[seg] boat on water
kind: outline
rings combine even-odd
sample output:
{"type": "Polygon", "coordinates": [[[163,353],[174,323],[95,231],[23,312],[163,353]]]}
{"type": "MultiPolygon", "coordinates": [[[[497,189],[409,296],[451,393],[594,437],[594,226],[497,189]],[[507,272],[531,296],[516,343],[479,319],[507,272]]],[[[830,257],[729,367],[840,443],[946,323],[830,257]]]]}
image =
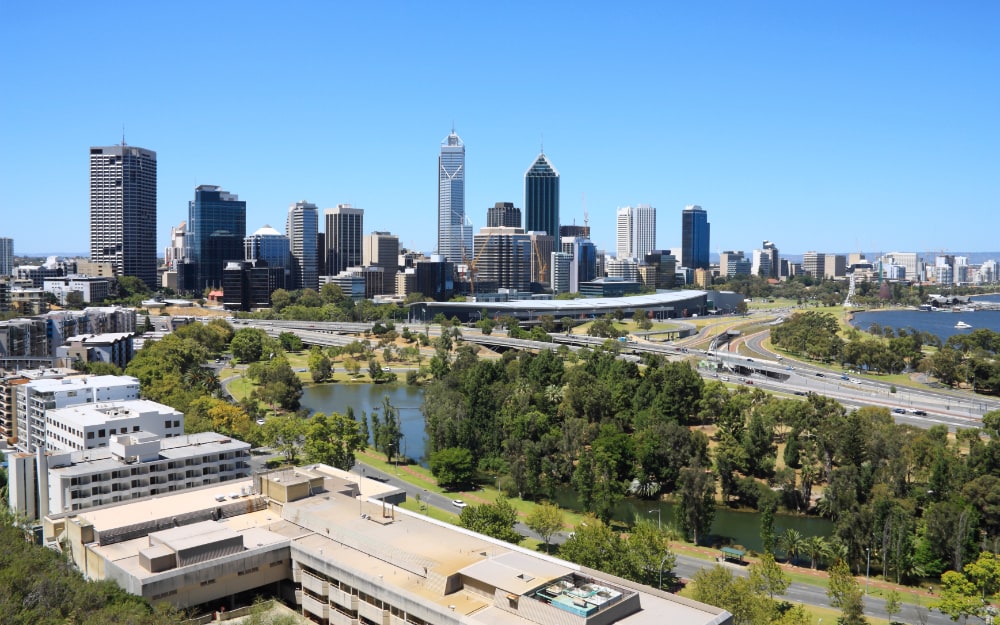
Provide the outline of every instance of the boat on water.
{"type": "Polygon", "coordinates": [[[960,320],[954,327],[957,329],[968,329],[972,327],[970,324],[965,323],[965,322],[960,320]]]}

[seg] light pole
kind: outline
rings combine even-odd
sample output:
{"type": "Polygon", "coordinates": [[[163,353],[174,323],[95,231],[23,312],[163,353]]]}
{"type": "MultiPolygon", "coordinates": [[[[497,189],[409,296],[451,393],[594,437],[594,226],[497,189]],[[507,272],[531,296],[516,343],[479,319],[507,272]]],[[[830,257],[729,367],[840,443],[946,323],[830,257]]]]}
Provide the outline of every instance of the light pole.
{"type": "Polygon", "coordinates": [[[661,529],[661,512],[659,508],[656,508],[658,509],[648,511],[649,514],[656,513],[658,518],[657,527],[658,531],[662,530],[661,529]]]}
{"type": "Polygon", "coordinates": [[[661,559],[661,562],[659,568],[659,584],[658,588],[662,591],[662,581],[663,565],[669,554],[665,554],[661,559]]]}
{"type": "Polygon", "coordinates": [[[871,550],[869,546],[866,549],[867,554],[866,577],[866,583],[865,594],[868,595],[869,593],[869,587],[870,565],[870,560],[871,550]]]}

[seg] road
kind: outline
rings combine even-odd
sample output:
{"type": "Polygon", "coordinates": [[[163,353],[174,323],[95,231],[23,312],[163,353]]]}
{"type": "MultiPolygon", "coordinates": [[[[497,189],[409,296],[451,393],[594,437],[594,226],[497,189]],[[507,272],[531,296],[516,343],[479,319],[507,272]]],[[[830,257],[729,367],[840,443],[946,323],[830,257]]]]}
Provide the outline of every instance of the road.
{"type": "MultiPolygon", "coordinates": [[[[355,473],[390,484],[405,491],[408,499],[415,500],[419,494],[421,502],[446,512],[458,514],[459,509],[454,506],[451,498],[415,486],[389,472],[385,472],[363,463],[359,462],[351,469],[355,473]]],[[[829,599],[824,588],[800,583],[792,583],[782,598],[799,603],[830,608],[829,599]]],[[[911,605],[905,605],[903,613],[895,616],[895,620],[907,623],[937,625],[947,625],[954,622],[942,613],[911,605]]],[[[691,580],[698,571],[715,565],[716,563],[677,553],[674,573],[685,580],[691,580]]],[[[888,619],[889,615],[885,610],[885,600],[867,595],[865,599],[865,615],[888,619]]],[[[514,527],[522,535],[539,540],[542,539],[521,522],[514,527]]],[[[552,536],[552,542],[559,545],[569,537],[565,531],[552,536]]],[[[747,575],[746,568],[728,563],[726,566],[739,575],[747,575]]]]}

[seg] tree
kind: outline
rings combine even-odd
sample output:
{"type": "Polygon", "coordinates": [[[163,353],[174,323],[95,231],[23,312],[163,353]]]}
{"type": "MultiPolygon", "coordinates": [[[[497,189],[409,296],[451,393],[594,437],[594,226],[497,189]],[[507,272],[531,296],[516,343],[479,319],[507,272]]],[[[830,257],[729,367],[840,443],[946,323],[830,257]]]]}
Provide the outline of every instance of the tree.
{"type": "Polygon", "coordinates": [[[401,428],[398,409],[391,405],[388,395],[383,397],[383,411],[381,421],[374,413],[372,417],[375,448],[385,454],[388,462],[392,461],[393,457],[398,455],[403,434],[401,428]]]}
{"type": "Polygon", "coordinates": [[[261,360],[263,353],[264,340],[266,336],[262,330],[255,328],[242,328],[235,333],[230,344],[230,348],[235,358],[241,362],[255,362],[261,360]]]}
{"type": "Polygon", "coordinates": [[[751,564],[749,568],[750,582],[756,592],[767,594],[772,601],[775,595],[782,595],[786,592],[791,580],[776,562],[772,554],[766,553],[761,556],[759,563],[751,564]]]}
{"type": "Polygon", "coordinates": [[[306,430],[306,421],[296,416],[288,416],[286,417],[268,417],[262,429],[263,438],[266,444],[283,454],[289,463],[294,463],[302,446],[304,434],[306,430]]]}
{"type": "Polygon", "coordinates": [[[677,522],[686,534],[691,535],[695,544],[698,544],[699,539],[710,531],[714,519],[715,507],[715,480],[712,472],[697,465],[681,469],[678,480],[678,490],[679,504],[676,509],[677,522]]]}
{"type": "Polygon", "coordinates": [[[867,623],[863,615],[863,592],[852,575],[846,562],[842,559],[838,559],[829,572],[829,582],[827,594],[831,601],[832,606],[840,609],[842,614],[840,622],[846,625],[863,625],[867,623]]]}
{"type": "Polygon", "coordinates": [[[442,486],[452,486],[470,483],[475,475],[475,467],[472,454],[468,449],[456,447],[449,447],[431,453],[429,460],[431,472],[442,486]]]}
{"type": "Polygon", "coordinates": [[[788,562],[793,565],[797,557],[805,549],[805,541],[802,535],[799,531],[790,528],[785,530],[778,538],[778,546],[785,552],[788,562]]]}
{"type": "Polygon", "coordinates": [[[281,346],[284,350],[291,352],[297,352],[302,350],[303,346],[303,342],[299,336],[291,332],[280,332],[278,339],[281,346]]]}
{"type": "Polygon", "coordinates": [[[963,617],[963,622],[967,622],[968,617],[978,615],[983,607],[983,601],[978,592],[975,584],[961,573],[954,571],[947,571],[941,577],[941,598],[933,607],[947,615],[953,620],[957,621],[959,617],[963,617]]]}
{"type": "Polygon", "coordinates": [[[902,609],[901,594],[894,588],[888,591],[885,598],[885,609],[889,616],[890,623],[894,621],[893,617],[896,614],[901,613],[902,609]]]}
{"type": "Polygon", "coordinates": [[[557,506],[548,502],[545,502],[537,506],[527,515],[526,523],[529,528],[541,537],[545,545],[547,551],[549,551],[550,540],[555,533],[562,529],[564,521],[564,516],[562,510],[557,506]]]}
{"type": "Polygon", "coordinates": [[[462,510],[459,521],[462,527],[502,540],[516,544],[524,538],[513,529],[517,519],[517,512],[505,497],[498,497],[494,504],[468,505],[462,510]]]}
{"type": "Polygon", "coordinates": [[[346,471],[355,465],[355,452],[364,447],[360,424],[351,417],[335,413],[328,415],[317,413],[311,417],[305,430],[305,441],[303,449],[307,461],[327,464],[346,471]]]}
{"type": "Polygon", "coordinates": [[[316,346],[311,348],[308,363],[310,374],[313,381],[318,383],[326,381],[330,378],[333,368],[332,361],[320,347],[316,346]]]}

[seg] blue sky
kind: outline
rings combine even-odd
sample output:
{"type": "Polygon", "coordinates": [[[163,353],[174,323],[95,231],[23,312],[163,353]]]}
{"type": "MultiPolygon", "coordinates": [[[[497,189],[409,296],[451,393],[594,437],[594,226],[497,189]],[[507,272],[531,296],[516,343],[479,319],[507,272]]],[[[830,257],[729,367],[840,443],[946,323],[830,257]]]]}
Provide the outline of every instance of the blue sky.
{"type": "Polygon", "coordinates": [[[88,147],[120,142],[123,123],[128,143],[158,152],[158,247],[166,246],[170,227],[184,220],[196,184],[216,184],[248,201],[248,232],[268,223],[282,231],[288,205],[304,198],[324,208],[347,202],[365,209],[365,229],[397,232],[405,246],[430,251],[436,244],[436,151],[453,124],[467,146],[467,211],[477,228],[485,224],[486,208],[501,200],[523,205],[523,175],[544,141],[545,152],[562,175],[562,223],[583,223],[584,195],[597,245],[613,251],[615,207],[645,202],[658,208],[658,246],[678,246],[684,205],[701,204],[712,222],[712,250],[757,248],[767,238],[784,251],[994,251],[1000,242],[1000,2],[825,2],[475,3],[217,2],[109,4],[9,2],[0,21],[0,236],[13,236],[18,253],[88,251],[88,147]]]}

